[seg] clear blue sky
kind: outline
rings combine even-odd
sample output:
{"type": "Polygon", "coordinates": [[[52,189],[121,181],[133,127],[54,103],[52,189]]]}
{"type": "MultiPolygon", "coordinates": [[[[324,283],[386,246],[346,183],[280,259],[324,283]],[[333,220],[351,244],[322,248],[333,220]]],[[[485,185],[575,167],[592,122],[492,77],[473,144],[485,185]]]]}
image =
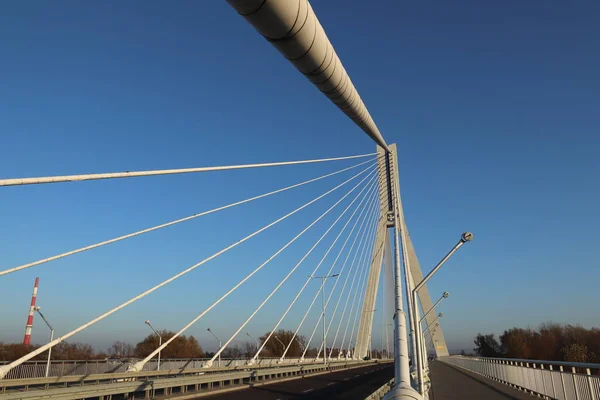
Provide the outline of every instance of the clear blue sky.
{"type": "MultiPolygon", "coordinates": [[[[597,258],[600,193],[600,51],[599,2],[526,1],[481,2],[473,0],[434,4],[385,1],[312,2],[313,7],[387,142],[399,144],[403,196],[409,227],[424,270],[430,269],[466,229],[477,237],[430,282],[433,296],[446,290],[452,293],[441,309],[449,347],[470,349],[476,332],[498,332],[516,325],[534,327],[546,320],[594,326],[600,317],[595,294],[600,277],[597,258]]],[[[245,163],[359,154],[374,151],[374,144],[223,1],[136,2],[6,2],[0,17],[0,175],[4,178],[245,163]]],[[[7,188],[0,191],[0,263],[4,269],[267,191],[351,165],[346,163],[209,174],[7,188]]],[[[241,237],[341,181],[341,177],[279,197],[0,278],[0,341],[21,341],[34,276],[41,278],[38,301],[61,334],[241,237]]],[[[143,321],[150,318],[157,328],[178,329],[246,271],[251,270],[329,205],[325,202],[261,238],[200,269],[73,338],[103,348],[116,339],[135,342],[148,331],[143,321]]],[[[191,330],[206,348],[215,348],[205,329],[209,325],[225,339],[325,228],[325,222],[256,280],[191,330]]],[[[269,321],[284,308],[299,283],[314,263],[314,258],[282,294],[246,330],[258,336],[269,329],[269,321]]],[[[39,319],[34,328],[34,342],[47,340],[39,319]]],[[[301,312],[295,310],[289,321],[297,321],[301,312]]]]}

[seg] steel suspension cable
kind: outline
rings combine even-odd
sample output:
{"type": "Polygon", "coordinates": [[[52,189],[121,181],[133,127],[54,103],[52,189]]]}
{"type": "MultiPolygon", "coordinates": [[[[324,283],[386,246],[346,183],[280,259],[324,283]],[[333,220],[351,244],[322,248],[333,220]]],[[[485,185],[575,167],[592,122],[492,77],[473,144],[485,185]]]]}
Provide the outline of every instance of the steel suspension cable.
{"type": "MultiPolygon", "coordinates": [[[[311,276],[315,275],[318,270],[349,224],[360,208],[361,211],[354,225],[355,226],[366,207],[361,207],[365,201],[371,194],[377,183],[376,176],[370,182],[371,187],[365,194],[338,234],[312,272],[311,276]]],[[[257,359],[260,353],[287,315],[296,302],[310,282],[312,278],[309,277],[301,288],[266,338],[251,360],[252,363],[257,359]]],[[[331,269],[335,266],[340,255],[344,248],[344,246],[342,246],[327,275],[331,272],[331,269]]],[[[284,351],[284,355],[293,342],[294,337],[292,338],[284,351]]],[[[348,240],[354,229],[352,229],[348,234],[344,245],[348,240]]],[[[365,186],[359,195],[363,193],[368,186],[365,186]]],[[[281,361],[284,357],[282,355],[281,361]]]]}
{"type": "Polygon", "coordinates": [[[62,336],[48,343],[8,364],[0,366],[0,380],[14,367],[42,353],[79,332],[111,315],[117,311],[142,298],[188,273],[209,261],[234,248],[307,207],[338,189],[372,169],[375,166],[370,166],[333,188],[283,216],[248,235],[208,257],[151,288],[141,293],[127,301],[84,324],[62,336]]]}
{"type": "MultiPolygon", "coordinates": [[[[356,307],[355,315],[349,343],[353,343],[354,335],[357,330],[361,319],[357,317],[361,314],[361,308],[360,304],[363,303],[364,305],[364,297],[366,296],[366,292],[365,292],[370,270],[370,267],[373,260],[371,256],[371,262],[366,262],[369,260],[365,260],[365,267],[366,265],[364,276],[361,287],[360,291],[358,293],[358,301],[355,303],[356,307]]],[[[371,248],[374,248],[376,237],[374,233],[371,248]]],[[[380,249],[372,249],[374,250],[372,254],[376,254],[380,249]]],[[[372,310],[366,310],[363,312],[372,312],[372,310]]]]}
{"type": "MultiPolygon", "coordinates": [[[[206,364],[210,367],[214,361],[224,350],[239,333],[253,318],[279,289],[319,244],[328,234],[347,211],[349,208],[348,206],[333,223],[329,227],[309,250],[300,260],[288,273],[255,310],[238,329],[227,341],[213,356],[206,364]]],[[[360,185],[373,174],[375,176],[371,179],[376,179],[376,168],[366,176],[355,186],[349,191],[339,200],[326,211],[312,224],[309,227],[313,225],[325,216],[355,190],[360,185]]],[[[354,202],[358,197],[356,195],[354,202]]]]}
{"type": "MultiPolygon", "coordinates": [[[[322,285],[321,285],[315,295],[312,302],[309,306],[298,328],[299,329],[307,317],[319,294],[322,288],[322,285]]],[[[303,360],[308,350],[313,337],[316,330],[317,325],[318,327],[318,322],[317,322],[308,341],[304,351],[302,355],[303,360]]],[[[351,270],[352,269],[354,265],[354,261],[356,260],[356,256],[358,253],[360,246],[357,249],[353,258],[352,266],[351,270]]],[[[361,241],[363,241],[365,236],[368,230],[367,228],[364,232],[363,230],[363,235],[361,241]]]]}
{"type": "Polygon", "coordinates": [[[2,271],[0,271],[0,276],[5,275],[59,259],[89,250],[147,233],[197,218],[240,205],[247,203],[308,184],[339,174],[358,167],[373,161],[374,160],[368,160],[347,168],[342,169],[322,176],[301,182],[293,185],[252,197],[189,216],[145,229],[91,245],[90,245],[49,257],[2,271]]]}
{"type": "MultiPolygon", "coordinates": [[[[333,319],[337,310],[337,306],[339,305],[339,301],[341,298],[341,294],[340,297],[338,299],[338,303],[337,303],[329,323],[326,330],[326,335],[330,334],[329,333],[329,331],[333,322],[333,319]]],[[[334,348],[335,341],[335,337],[334,339],[334,343],[333,341],[332,346],[328,356],[324,352],[324,356],[326,356],[329,358],[331,358],[331,354],[334,348]]],[[[318,353],[317,354],[317,358],[320,354],[321,349],[320,349],[318,353]]],[[[321,344],[321,348],[323,347],[323,344],[321,344]]],[[[326,348],[325,346],[325,350],[326,352],[326,348]]]]}
{"type": "MultiPolygon", "coordinates": [[[[329,331],[334,321],[339,306],[345,292],[345,289],[350,275],[348,274],[345,280],[339,295],[327,329],[327,334],[329,334],[329,331]]],[[[343,312],[340,318],[336,332],[328,358],[330,358],[336,343],[340,328],[345,315],[346,308],[344,308],[343,312]]],[[[373,213],[377,213],[377,207],[373,209],[373,213]]],[[[353,282],[350,289],[351,292],[353,286],[353,282]]],[[[356,277],[356,271],[354,275],[356,277]]],[[[351,269],[350,273],[353,271],[351,269]]],[[[357,251],[358,254],[358,248],[357,251]]],[[[346,304],[347,307],[347,301],[346,304]]]]}
{"type": "MultiPolygon", "coordinates": [[[[129,370],[132,371],[141,371],[144,365],[157,354],[183,333],[237,289],[241,286],[293,243],[299,238],[336,206],[334,205],[328,210],[310,224],[278,250],[265,261],[218,299],[214,302],[205,310],[193,319],[178,332],[168,340],[156,349],[143,360],[133,365],[129,370]]],[[[360,183],[351,190],[344,198],[354,190],[359,185],[365,180],[363,179],[360,183]]],[[[353,201],[344,212],[355,202],[353,201]]],[[[344,199],[342,198],[336,205],[344,199]]]]}
{"type": "MultiPolygon", "coordinates": [[[[360,277],[358,282],[354,281],[353,282],[349,291],[346,301],[343,314],[344,315],[350,300],[352,293],[354,294],[350,311],[348,314],[348,319],[345,326],[341,344],[340,347],[340,351],[343,350],[346,337],[354,305],[358,291],[358,285],[360,285],[360,277]],[[357,288],[353,291],[354,287],[354,283],[357,283],[357,288]]],[[[365,268],[365,264],[359,264],[361,269],[357,276],[355,278],[360,276],[365,268]]],[[[376,229],[377,224],[379,216],[376,212],[376,217],[373,224],[374,229],[376,229]]],[[[363,256],[365,247],[363,247],[363,252],[361,255],[361,259],[363,256]]],[[[340,319],[340,324],[342,323],[343,319],[344,318],[340,319]]],[[[369,241],[365,241],[365,245],[369,241]]],[[[358,271],[358,265],[357,267],[357,273],[358,271]]],[[[376,206],[379,207],[379,204],[376,206]]],[[[348,351],[345,353],[348,354],[348,351]]]]}
{"type": "MultiPolygon", "coordinates": [[[[352,230],[344,242],[340,251],[333,264],[335,265],[339,256],[345,247],[350,237],[354,231],[360,218],[362,222],[355,236],[350,249],[348,255],[351,253],[355,243],[361,231],[365,221],[367,218],[367,214],[364,212],[367,210],[369,201],[365,206],[361,212],[361,215],[357,219],[354,224],[352,230]]],[[[301,321],[293,335],[288,345],[285,349],[280,359],[280,361],[284,359],[299,331],[310,310],[310,306],[309,309],[304,315],[301,321]]],[[[345,261],[340,272],[341,275],[344,270],[348,257],[347,256],[345,261]]],[[[311,305],[315,302],[318,295],[313,298],[311,305]]]]}
{"type": "Polygon", "coordinates": [[[10,186],[51,183],[68,182],[92,180],[123,178],[147,176],[167,175],[204,172],[256,168],[317,163],[362,158],[376,155],[377,153],[365,154],[350,156],[308,160],[265,163],[224,166],[202,167],[178,169],[153,170],[125,172],[89,174],[56,176],[25,178],[0,179],[0,186],[10,186]]]}
{"type": "MultiPolygon", "coordinates": [[[[324,346],[324,343],[322,342],[317,352],[315,359],[319,359],[318,358],[324,346]]],[[[321,321],[322,315],[317,321],[317,322],[314,329],[313,330],[313,336],[316,331],[316,327],[319,323],[321,321]]],[[[365,261],[366,256],[361,256],[359,263],[359,265],[366,261],[366,259],[365,261]]],[[[368,251],[364,251],[369,248],[368,244],[363,248],[363,255],[368,254],[368,251]]],[[[325,306],[326,308],[329,301],[329,298],[325,306]]],[[[326,353],[324,353],[324,358],[326,355],[326,353]]],[[[368,243],[369,242],[367,240],[366,243],[368,243]]],[[[312,334],[311,337],[312,339],[312,334]]]]}

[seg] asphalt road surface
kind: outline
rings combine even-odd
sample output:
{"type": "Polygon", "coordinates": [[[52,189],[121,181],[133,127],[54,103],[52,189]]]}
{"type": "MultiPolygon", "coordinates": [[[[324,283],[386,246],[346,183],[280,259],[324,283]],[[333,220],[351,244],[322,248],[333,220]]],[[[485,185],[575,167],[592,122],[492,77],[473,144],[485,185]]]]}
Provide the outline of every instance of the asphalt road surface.
{"type": "Polygon", "coordinates": [[[277,383],[248,388],[201,398],[218,400],[247,399],[266,400],[307,398],[314,399],[363,399],[375,391],[393,377],[394,370],[393,363],[371,365],[366,367],[339,371],[277,383]]]}
{"type": "Polygon", "coordinates": [[[538,398],[520,391],[509,386],[451,366],[436,361],[430,363],[432,386],[432,391],[430,394],[430,399],[437,400],[533,400],[538,398]]]}

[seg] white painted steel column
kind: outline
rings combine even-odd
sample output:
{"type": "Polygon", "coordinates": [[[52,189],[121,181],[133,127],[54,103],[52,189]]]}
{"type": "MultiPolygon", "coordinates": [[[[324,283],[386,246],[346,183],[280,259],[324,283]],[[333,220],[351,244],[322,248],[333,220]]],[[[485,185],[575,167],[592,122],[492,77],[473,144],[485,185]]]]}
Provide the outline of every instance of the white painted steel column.
{"type": "Polygon", "coordinates": [[[404,230],[404,223],[401,211],[401,205],[398,176],[396,146],[391,144],[391,158],[394,159],[392,181],[394,185],[393,194],[394,222],[394,277],[395,311],[394,319],[395,327],[394,331],[395,385],[393,389],[384,396],[384,400],[401,399],[406,400],[411,399],[418,400],[422,400],[423,396],[413,389],[411,382],[409,364],[406,319],[406,315],[403,310],[400,256],[400,248],[402,250],[403,258],[406,263],[406,233],[404,230]],[[401,239],[403,246],[401,248],[400,243],[401,239]]]}

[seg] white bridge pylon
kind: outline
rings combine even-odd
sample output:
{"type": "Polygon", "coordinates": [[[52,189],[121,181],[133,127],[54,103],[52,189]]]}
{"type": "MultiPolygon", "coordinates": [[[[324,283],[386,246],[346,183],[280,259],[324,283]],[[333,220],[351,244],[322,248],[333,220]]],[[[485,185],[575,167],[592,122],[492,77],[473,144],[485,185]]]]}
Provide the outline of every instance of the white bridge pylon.
{"type": "MultiPolygon", "coordinates": [[[[389,156],[385,157],[385,151],[380,147],[376,148],[379,155],[378,160],[379,209],[379,217],[365,292],[361,313],[355,350],[356,358],[363,358],[367,356],[372,334],[375,306],[382,269],[382,265],[392,270],[387,276],[393,276],[392,260],[393,256],[392,248],[390,244],[390,228],[394,227],[395,220],[393,216],[395,196],[393,188],[399,184],[399,180],[396,144],[391,144],[389,156]]],[[[406,234],[406,253],[408,258],[412,282],[420,282],[424,277],[420,265],[410,238],[403,214],[401,199],[398,199],[399,211],[402,215],[401,220],[403,224],[401,228],[406,234]]],[[[438,322],[437,328],[432,331],[432,341],[435,345],[435,352],[438,357],[445,356],[449,354],[442,330],[438,322]]],[[[418,292],[419,302],[425,311],[430,310],[433,304],[425,284],[418,292]]],[[[431,313],[426,316],[427,325],[433,324],[436,317],[435,313],[431,313]]],[[[393,321],[393,315],[384,315],[384,323],[393,321]]]]}

